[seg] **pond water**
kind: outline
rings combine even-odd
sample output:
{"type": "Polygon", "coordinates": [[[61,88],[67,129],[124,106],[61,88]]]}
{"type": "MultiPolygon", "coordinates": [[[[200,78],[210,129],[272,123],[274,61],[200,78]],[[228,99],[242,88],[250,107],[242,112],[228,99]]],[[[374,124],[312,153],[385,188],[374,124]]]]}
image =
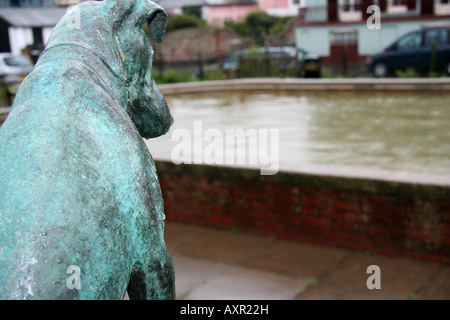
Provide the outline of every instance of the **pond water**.
{"type": "MultiPolygon", "coordinates": [[[[409,93],[389,92],[307,92],[236,92],[197,94],[189,94],[166,97],[175,121],[170,131],[162,137],[148,140],[147,144],[155,159],[161,158],[168,159],[179,142],[172,140],[174,134],[182,130],[191,132],[194,138],[194,131],[200,120],[203,132],[210,128],[214,128],[225,134],[226,129],[237,129],[262,131],[277,129],[279,134],[279,160],[281,168],[285,164],[293,165],[314,164],[363,167],[401,171],[444,174],[450,173],[450,93],[442,92],[409,93]]],[[[236,146],[225,144],[224,148],[236,148],[236,146]]],[[[192,146],[192,154],[199,151],[192,146]]]]}

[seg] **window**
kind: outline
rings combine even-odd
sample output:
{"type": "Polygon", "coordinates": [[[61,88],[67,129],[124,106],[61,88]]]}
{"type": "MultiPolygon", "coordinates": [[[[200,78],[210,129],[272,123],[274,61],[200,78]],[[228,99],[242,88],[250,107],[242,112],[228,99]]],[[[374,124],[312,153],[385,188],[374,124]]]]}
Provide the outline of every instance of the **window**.
{"type": "Polygon", "coordinates": [[[443,45],[450,44],[449,38],[450,36],[450,29],[430,29],[432,30],[427,30],[425,33],[424,45],[427,46],[432,46],[434,42],[439,46],[439,45],[443,45]]]}
{"type": "Polygon", "coordinates": [[[413,49],[418,48],[421,46],[422,34],[421,32],[417,32],[410,34],[402,38],[398,41],[396,46],[397,50],[409,50],[413,49]]]}
{"type": "Polygon", "coordinates": [[[407,0],[388,0],[388,12],[391,13],[400,13],[408,11],[407,0]]]}
{"type": "Polygon", "coordinates": [[[438,45],[439,39],[439,30],[428,30],[427,32],[426,30],[425,37],[424,46],[432,46],[435,42],[437,46],[438,45]]]}
{"type": "Polygon", "coordinates": [[[42,1],[40,0],[20,0],[20,6],[25,7],[38,7],[42,5],[42,1]]]}
{"type": "Polygon", "coordinates": [[[42,27],[33,27],[32,30],[33,37],[34,41],[34,45],[38,46],[38,47],[43,45],[42,27]]]}
{"type": "Polygon", "coordinates": [[[449,15],[450,13],[450,0],[436,0],[434,8],[434,13],[437,15],[449,15]]]}
{"type": "Polygon", "coordinates": [[[342,7],[341,7],[343,11],[356,11],[360,10],[360,8],[361,0],[342,0],[341,3],[342,7]]]}
{"type": "Polygon", "coordinates": [[[358,39],[357,38],[357,32],[356,30],[336,31],[336,30],[331,32],[331,44],[334,45],[344,45],[356,44],[358,39]]]}

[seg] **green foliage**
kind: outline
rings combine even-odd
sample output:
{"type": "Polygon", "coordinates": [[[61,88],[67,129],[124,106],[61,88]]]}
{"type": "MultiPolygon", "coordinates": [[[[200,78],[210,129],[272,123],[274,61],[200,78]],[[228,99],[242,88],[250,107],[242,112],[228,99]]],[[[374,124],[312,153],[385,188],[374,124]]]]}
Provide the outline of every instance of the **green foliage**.
{"type": "Polygon", "coordinates": [[[232,28],[238,35],[246,37],[246,36],[250,36],[254,37],[255,41],[258,45],[263,45],[263,36],[266,34],[277,34],[283,30],[286,24],[290,19],[290,17],[274,18],[276,17],[271,16],[266,13],[258,11],[248,13],[244,21],[245,22],[226,22],[225,26],[232,28]]]}
{"type": "Polygon", "coordinates": [[[230,28],[236,32],[239,36],[246,37],[250,35],[250,31],[248,28],[248,27],[245,22],[238,22],[230,21],[226,21],[225,24],[225,26],[230,28]]]}
{"type": "MultiPolygon", "coordinates": [[[[165,84],[185,82],[199,81],[197,77],[190,73],[175,70],[171,69],[166,70],[162,76],[155,68],[152,73],[154,79],[157,84],[165,84]]],[[[226,75],[219,69],[206,69],[202,80],[208,81],[215,80],[226,80],[226,75]]]]}
{"type": "Polygon", "coordinates": [[[230,228],[232,229],[230,230],[232,234],[238,235],[242,234],[242,231],[240,229],[236,228],[232,227],[234,228],[230,228]]]}
{"type": "Polygon", "coordinates": [[[171,69],[164,71],[163,75],[156,71],[153,72],[153,77],[156,83],[159,84],[167,84],[172,83],[187,82],[196,81],[197,79],[192,75],[188,73],[178,71],[171,69]]]}
{"type": "Polygon", "coordinates": [[[167,32],[179,29],[195,27],[201,27],[205,26],[204,22],[201,19],[194,15],[188,15],[182,14],[184,15],[176,15],[168,19],[167,26],[166,30],[167,32]]]}
{"type": "Polygon", "coordinates": [[[246,16],[245,21],[245,22],[251,30],[262,30],[267,32],[271,26],[272,27],[275,23],[275,19],[271,16],[264,12],[256,11],[255,12],[251,12],[246,16]]]}
{"type": "Polygon", "coordinates": [[[215,69],[213,70],[206,70],[205,75],[203,80],[210,80],[208,81],[217,80],[224,80],[226,79],[226,75],[219,69],[215,69]]]}
{"type": "Polygon", "coordinates": [[[276,19],[274,24],[268,29],[268,33],[272,35],[274,35],[280,33],[285,27],[291,18],[292,17],[281,17],[283,18],[278,18],[276,19]]]}
{"type": "Polygon", "coordinates": [[[264,34],[268,34],[270,29],[275,23],[275,19],[271,16],[266,13],[257,11],[255,12],[251,12],[247,15],[245,19],[245,23],[249,30],[251,36],[254,37],[256,43],[262,46],[264,41],[263,38],[264,34]]]}
{"type": "Polygon", "coordinates": [[[419,75],[413,68],[409,68],[405,70],[396,70],[395,73],[396,76],[402,78],[414,78],[419,77],[419,75]]]}
{"type": "Polygon", "coordinates": [[[6,88],[5,88],[2,86],[0,86],[0,106],[7,106],[8,104],[6,88]]]}
{"type": "Polygon", "coordinates": [[[201,10],[201,6],[185,6],[187,7],[183,7],[182,10],[183,14],[186,15],[196,16],[197,18],[201,19],[202,14],[201,10]]]}

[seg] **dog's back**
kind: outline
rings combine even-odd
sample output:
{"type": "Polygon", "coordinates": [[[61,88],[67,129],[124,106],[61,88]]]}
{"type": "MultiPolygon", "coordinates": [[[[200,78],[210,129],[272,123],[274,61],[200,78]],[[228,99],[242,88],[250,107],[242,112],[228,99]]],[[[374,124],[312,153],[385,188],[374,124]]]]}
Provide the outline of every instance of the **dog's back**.
{"type": "MultiPolygon", "coordinates": [[[[83,279],[90,277],[98,283],[91,297],[101,298],[102,291],[112,292],[103,286],[124,283],[133,263],[134,245],[132,237],[135,232],[134,222],[141,213],[153,212],[156,216],[140,218],[157,221],[155,206],[162,205],[157,197],[150,199],[151,195],[158,191],[156,173],[151,170],[153,162],[141,138],[121,107],[114,108],[106,94],[91,85],[88,92],[75,90],[68,97],[60,91],[66,88],[80,87],[80,82],[48,83],[48,91],[54,91],[42,100],[31,99],[20,104],[22,97],[18,94],[17,103],[0,132],[0,209],[0,296],[15,299],[31,298],[35,295],[40,297],[69,298],[86,290],[69,290],[62,279],[68,279],[67,268],[72,265],[81,266],[83,279]],[[117,231],[121,236],[121,241],[117,243],[117,231]],[[23,279],[23,274],[28,274],[29,279],[23,279]],[[51,99],[60,96],[68,99],[51,99]],[[90,94],[93,99],[87,99],[90,94]]],[[[37,71],[24,84],[27,94],[48,77],[41,77],[37,71]]],[[[56,79],[66,78],[74,70],[61,66],[56,79]]],[[[102,298],[119,298],[123,291],[114,296],[102,298]]]]}

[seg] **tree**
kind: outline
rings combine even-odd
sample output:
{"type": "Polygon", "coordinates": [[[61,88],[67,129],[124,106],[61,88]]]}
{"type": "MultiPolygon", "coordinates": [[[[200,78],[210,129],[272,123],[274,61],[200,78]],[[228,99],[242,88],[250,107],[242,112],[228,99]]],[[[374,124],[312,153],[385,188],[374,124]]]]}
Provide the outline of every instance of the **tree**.
{"type": "Polygon", "coordinates": [[[245,19],[245,23],[249,31],[250,35],[254,37],[256,43],[263,46],[264,35],[269,33],[270,28],[275,25],[276,21],[273,17],[264,12],[256,11],[257,12],[252,12],[247,15],[245,19]]]}
{"type": "Polygon", "coordinates": [[[184,15],[177,15],[173,16],[168,19],[166,31],[168,32],[171,31],[178,29],[194,27],[202,27],[204,26],[204,22],[200,19],[197,17],[193,15],[188,15],[182,14],[184,15]]]}

